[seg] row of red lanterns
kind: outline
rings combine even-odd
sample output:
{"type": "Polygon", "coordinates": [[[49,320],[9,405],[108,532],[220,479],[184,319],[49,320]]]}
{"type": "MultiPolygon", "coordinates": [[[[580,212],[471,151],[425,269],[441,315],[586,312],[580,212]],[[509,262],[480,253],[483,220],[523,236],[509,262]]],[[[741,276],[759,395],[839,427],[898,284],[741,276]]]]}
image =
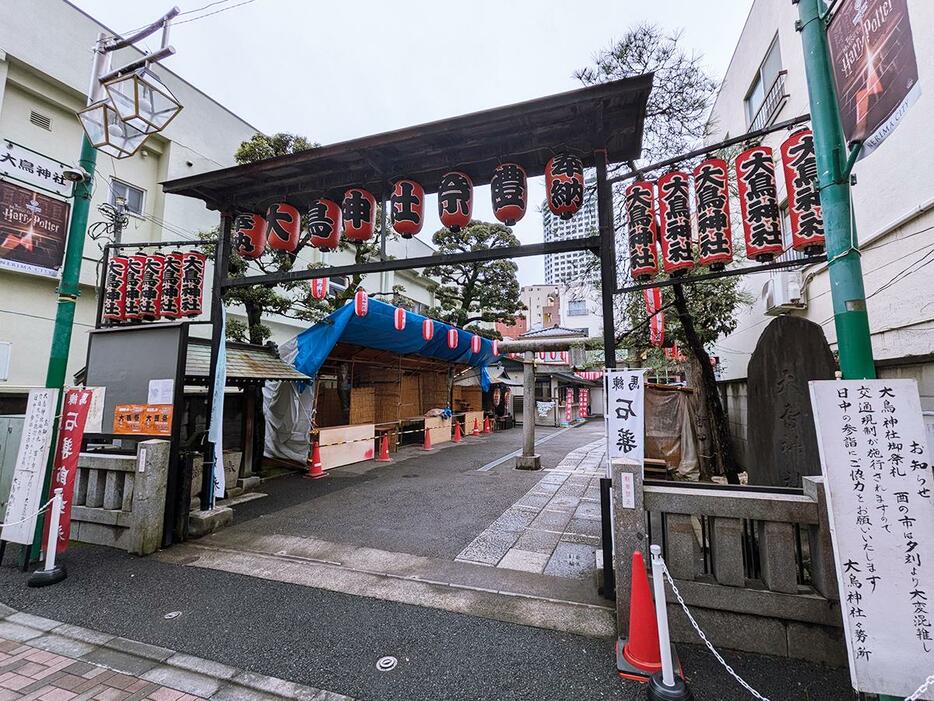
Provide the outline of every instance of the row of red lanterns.
{"type": "Polygon", "coordinates": [[[203,253],[195,251],[182,252],[176,251],[166,254],[158,253],[111,257],[108,262],[103,291],[102,319],[113,322],[144,320],[174,319],[199,316],[202,312],[206,257],[203,253]]]}
{"type": "MultiPolygon", "coordinates": [[[[308,210],[308,244],[325,252],[337,249],[342,231],[345,239],[357,242],[367,241],[375,234],[377,202],[373,194],[362,188],[349,188],[340,203],[324,198],[317,200],[308,210]]],[[[268,208],[265,217],[248,213],[237,215],[233,242],[239,255],[249,259],[259,258],[268,248],[295,253],[300,241],[301,216],[297,208],[287,203],[275,203],[268,208]]],[[[565,220],[571,218],[582,206],[584,198],[584,174],[582,161],[573,155],[560,155],[549,159],[545,169],[547,198],[551,211],[565,220]]],[[[508,226],[514,225],[526,213],[528,194],[526,171],[517,163],[502,163],[495,168],[490,184],[494,216],[508,226]]],[[[454,233],[468,225],[472,217],[473,182],[465,172],[453,171],[442,175],[438,189],[438,211],[442,225],[454,233]]],[[[404,238],[411,238],[422,230],[425,198],[424,188],[414,180],[402,179],[395,182],[389,201],[390,225],[404,238]]]]}
{"type": "MultiPolygon", "coordinates": [[[[632,278],[639,280],[649,279],[657,273],[659,252],[664,273],[683,274],[694,267],[692,215],[690,201],[690,176],[693,175],[699,264],[718,271],[733,260],[733,251],[729,199],[729,165],[721,158],[708,158],[696,166],[691,174],[679,171],[666,173],[655,182],[636,181],[625,190],[625,203],[629,224],[629,247],[632,278]]],[[[765,146],[756,146],[740,153],[734,163],[747,256],[763,263],[784,252],[781,215],[778,203],[773,150],[765,146]]],[[[803,129],[791,135],[780,148],[786,187],[793,249],[811,254],[824,249],[823,225],[817,180],[817,167],[811,130],[803,129]]]]}
{"type": "MultiPolygon", "coordinates": [[[[368,314],[369,298],[367,292],[362,287],[357,289],[354,298],[354,314],[359,317],[364,317],[368,314]]],[[[404,330],[406,323],[406,310],[401,307],[396,307],[393,314],[394,328],[398,331],[404,330]]],[[[421,334],[425,341],[431,341],[434,336],[435,322],[431,319],[425,318],[422,322],[421,334]]],[[[450,349],[456,349],[459,344],[459,332],[458,328],[450,327],[447,332],[447,344],[450,349]]],[[[472,353],[480,353],[482,348],[482,337],[476,334],[470,334],[470,349],[472,353]]],[[[312,281],[312,294],[317,299],[323,299],[323,296],[317,296],[315,283],[319,280],[323,280],[326,295],[327,283],[327,278],[319,278],[312,281]]],[[[495,356],[499,356],[499,341],[494,339],[492,343],[492,351],[495,356]]]]}

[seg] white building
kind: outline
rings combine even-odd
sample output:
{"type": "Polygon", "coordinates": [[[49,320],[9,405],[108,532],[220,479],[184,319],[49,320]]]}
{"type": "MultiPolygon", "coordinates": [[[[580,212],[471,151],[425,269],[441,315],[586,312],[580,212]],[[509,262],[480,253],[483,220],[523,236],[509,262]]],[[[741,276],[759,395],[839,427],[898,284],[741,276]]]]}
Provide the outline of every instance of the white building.
{"type": "MultiPolygon", "coordinates": [[[[934,139],[930,138],[930,124],[934,114],[934,4],[926,0],[907,0],[922,93],[895,130],[881,146],[856,164],[853,200],[865,285],[874,356],[882,374],[918,378],[925,410],[934,409],[934,268],[925,267],[934,255],[934,181],[929,165],[934,161],[934,139]]],[[[795,27],[798,6],[785,0],[755,0],[714,104],[711,116],[711,143],[809,112],[801,38],[795,27]]],[[[832,348],[837,346],[826,263],[805,268],[800,272],[747,276],[742,283],[757,301],[739,314],[737,330],[716,344],[713,352],[721,358],[723,379],[742,379],[760,334],[775,314],[786,313],[801,315],[821,325],[832,348]]],[[[776,150],[788,134],[784,131],[770,134],[763,142],[776,150]]]]}
{"type": "MultiPolygon", "coordinates": [[[[589,176],[585,182],[585,201],[582,207],[571,219],[564,220],[550,212],[546,203],[542,206],[544,241],[549,242],[581,238],[596,235],[598,230],[597,211],[595,192],[596,180],[589,176]]],[[[569,252],[546,254],[544,260],[546,284],[558,284],[570,280],[579,281],[584,279],[599,282],[599,261],[594,255],[586,251],[573,251],[569,252]]]]}
{"type": "MultiPolygon", "coordinates": [[[[68,165],[77,162],[83,132],[74,113],[85,106],[93,45],[99,32],[113,32],[65,0],[5,0],[0,15],[0,155],[12,150],[37,162],[42,156],[68,165]]],[[[233,155],[240,143],[258,133],[254,127],[163,66],[154,70],[185,107],[162,134],[151,136],[138,154],[122,161],[99,155],[89,223],[103,220],[97,208],[119,196],[126,197],[130,222],[122,237],[125,242],[195,239],[198,233],[218,226],[218,215],[191,198],[163,195],[159,182],[233,165],[233,155]]],[[[10,260],[0,251],[0,413],[21,411],[27,389],[44,384],[56,306],[57,278],[12,269],[10,260]]],[[[95,326],[97,267],[101,255],[98,243],[86,237],[80,279],[81,295],[77,301],[68,378],[86,363],[87,331],[95,326]]],[[[434,299],[424,280],[410,272],[386,273],[363,281],[368,291],[391,293],[395,285],[402,285],[413,306],[434,304],[434,299]]],[[[13,173],[0,165],[3,192],[31,208],[40,200],[50,210],[61,210],[66,198],[37,189],[10,177],[13,173]]],[[[389,253],[397,257],[425,255],[432,250],[426,242],[416,240],[389,242],[389,253]]],[[[308,325],[285,319],[268,320],[275,342],[286,340],[308,325]]],[[[141,54],[133,48],[114,52],[114,67],[124,65],[141,54]]],[[[339,265],[353,262],[348,253],[332,253],[328,262],[339,265]]],[[[209,327],[195,325],[191,332],[206,335],[209,327]]],[[[321,260],[319,251],[302,254],[310,260],[321,260]]],[[[207,310],[210,289],[204,290],[207,310]]]]}
{"type": "Polygon", "coordinates": [[[526,308],[524,315],[526,319],[526,329],[546,327],[561,323],[558,314],[558,286],[550,284],[523,286],[520,291],[520,300],[526,308]]]}

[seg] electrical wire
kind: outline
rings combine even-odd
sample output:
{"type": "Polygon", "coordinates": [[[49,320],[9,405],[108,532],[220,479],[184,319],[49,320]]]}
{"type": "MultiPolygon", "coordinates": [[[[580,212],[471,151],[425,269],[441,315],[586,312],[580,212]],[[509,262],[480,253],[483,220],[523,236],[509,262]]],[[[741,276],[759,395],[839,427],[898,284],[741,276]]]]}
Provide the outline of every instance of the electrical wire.
{"type": "MultiPolygon", "coordinates": [[[[173,27],[217,14],[237,7],[255,2],[255,0],[244,0],[235,5],[231,5],[208,13],[179,22],[175,21],[170,22],[170,26],[173,27]]],[[[201,7],[179,13],[178,17],[201,12],[212,7],[234,1],[232,0],[216,0],[201,7]]],[[[120,38],[130,36],[136,32],[150,25],[148,23],[120,33],[112,35],[112,38],[120,38]]]]}
{"type": "Polygon", "coordinates": [[[257,0],[243,0],[236,4],[227,6],[220,9],[179,22],[173,22],[172,25],[173,28],[177,26],[209,17],[239,7],[255,2],[257,0]]]}

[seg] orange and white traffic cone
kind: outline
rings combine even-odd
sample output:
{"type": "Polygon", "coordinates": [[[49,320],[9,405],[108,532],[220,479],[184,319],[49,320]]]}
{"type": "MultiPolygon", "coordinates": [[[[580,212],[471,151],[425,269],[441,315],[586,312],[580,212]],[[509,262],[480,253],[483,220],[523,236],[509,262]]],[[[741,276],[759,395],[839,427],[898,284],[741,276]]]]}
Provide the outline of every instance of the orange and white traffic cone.
{"type": "Polygon", "coordinates": [[[326,477],[326,474],[323,469],[320,454],[319,442],[315,441],[312,445],[312,450],[307,463],[308,467],[308,471],[305,477],[309,479],[318,479],[326,477]]]}
{"type": "Polygon", "coordinates": [[[460,443],[462,440],[462,434],[459,422],[455,418],[454,423],[454,430],[452,440],[455,443],[460,443]]]}
{"type": "Polygon", "coordinates": [[[424,430],[424,437],[423,450],[427,451],[431,451],[432,449],[430,434],[430,429],[426,427],[424,430]]]}
{"type": "Polygon", "coordinates": [[[483,433],[488,434],[492,432],[491,423],[489,417],[485,415],[483,429],[483,433]]]}
{"type": "Polygon", "coordinates": [[[380,448],[379,455],[375,460],[379,462],[392,462],[389,453],[389,442],[387,433],[383,433],[380,442],[380,448]]]}
{"type": "Polygon", "coordinates": [[[480,434],[478,419],[475,417],[473,428],[471,434],[473,436],[479,436],[480,434]]]}

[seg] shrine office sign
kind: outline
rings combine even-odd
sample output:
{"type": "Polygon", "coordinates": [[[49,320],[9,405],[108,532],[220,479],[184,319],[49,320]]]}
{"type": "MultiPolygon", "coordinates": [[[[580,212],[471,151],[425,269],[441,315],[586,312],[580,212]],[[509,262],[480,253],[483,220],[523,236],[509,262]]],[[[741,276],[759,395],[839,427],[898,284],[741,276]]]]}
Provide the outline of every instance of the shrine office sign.
{"type": "Polygon", "coordinates": [[[857,691],[905,697],[913,693],[934,666],[934,482],[917,385],[914,380],[835,380],[809,382],[830,514],[831,529],[852,684],[857,691]]]}

